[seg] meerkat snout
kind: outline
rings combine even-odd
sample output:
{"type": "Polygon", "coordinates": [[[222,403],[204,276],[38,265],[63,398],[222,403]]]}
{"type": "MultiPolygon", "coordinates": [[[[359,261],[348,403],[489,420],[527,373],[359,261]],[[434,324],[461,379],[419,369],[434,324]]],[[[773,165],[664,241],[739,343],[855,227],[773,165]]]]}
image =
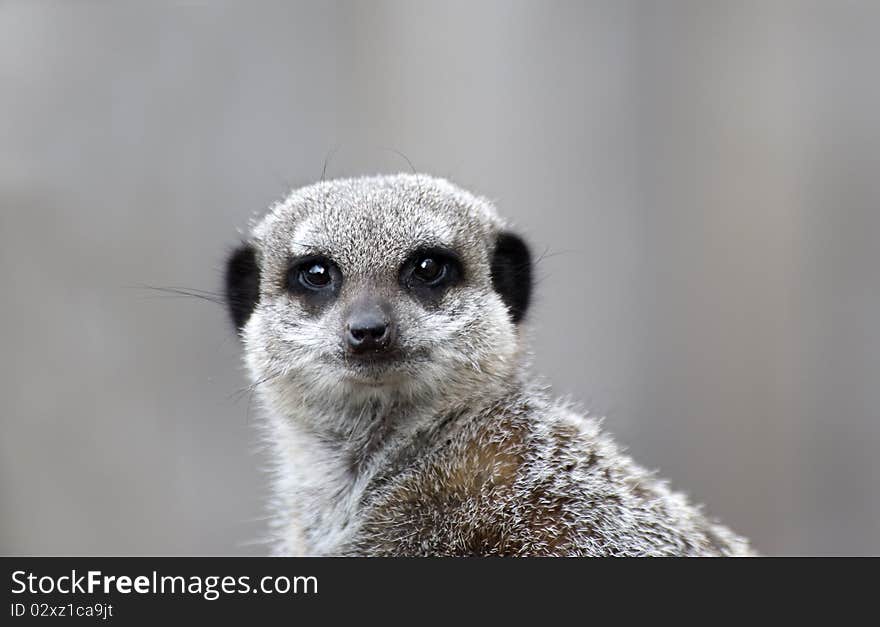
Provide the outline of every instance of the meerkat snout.
{"type": "Polygon", "coordinates": [[[387,300],[368,296],[356,301],[349,311],[345,327],[345,341],[348,351],[353,355],[373,358],[385,355],[393,348],[396,337],[396,324],[391,313],[391,306],[387,300]]]}

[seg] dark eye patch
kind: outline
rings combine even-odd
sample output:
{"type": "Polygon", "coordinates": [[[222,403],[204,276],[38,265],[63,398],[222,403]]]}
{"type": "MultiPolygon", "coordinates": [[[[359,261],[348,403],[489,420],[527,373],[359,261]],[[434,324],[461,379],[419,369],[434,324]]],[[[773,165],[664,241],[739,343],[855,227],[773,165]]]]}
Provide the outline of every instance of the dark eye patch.
{"type": "Polygon", "coordinates": [[[291,260],[285,279],[285,288],[290,294],[300,298],[307,306],[318,307],[335,299],[341,287],[343,278],[338,266],[328,257],[321,255],[312,255],[291,260]]]}
{"type": "Polygon", "coordinates": [[[443,248],[426,248],[415,251],[400,268],[400,282],[403,287],[427,304],[436,304],[448,288],[460,282],[463,276],[462,265],[458,257],[453,251],[443,248]]]}

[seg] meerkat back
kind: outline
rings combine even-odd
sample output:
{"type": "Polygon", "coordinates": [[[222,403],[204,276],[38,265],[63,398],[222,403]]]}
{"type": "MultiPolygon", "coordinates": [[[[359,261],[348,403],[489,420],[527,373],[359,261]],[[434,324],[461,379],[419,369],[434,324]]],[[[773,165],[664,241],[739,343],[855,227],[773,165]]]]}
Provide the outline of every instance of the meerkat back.
{"type": "Polygon", "coordinates": [[[522,331],[532,296],[532,262],[527,244],[508,227],[489,202],[440,179],[419,175],[397,175],[326,181],[296,190],[252,225],[250,235],[228,258],[225,290],[230,315],[243,344],[245,363],[261,408],[263,436],[273,456],[272,551],[280,555],[544,555],[553,556],[750,555],[748,542],[711,519],[621,452],[593,418],[549,397],[528,371],[522,331]]]}

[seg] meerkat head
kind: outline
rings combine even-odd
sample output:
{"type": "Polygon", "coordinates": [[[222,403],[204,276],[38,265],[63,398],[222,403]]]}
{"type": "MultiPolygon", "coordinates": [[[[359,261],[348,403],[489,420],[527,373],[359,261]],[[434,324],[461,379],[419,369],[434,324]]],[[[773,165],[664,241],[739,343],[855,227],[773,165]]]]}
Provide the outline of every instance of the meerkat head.
{"type": "Polygon", "coordinates": [[[464,387],[477,394],[483,385],[509,377],[515,368],[520,341],[519,326],[528,308],[532,286],[530,253],[522,239],[508,231],[490,203],[444,181],[416,174],[324,181],[295,191],[254,226],[250,238],[231,254],[226,269],[226,293],[230,315],[242,339],[251,376],[278,404],[362,400],[382,395],[399,398],[447,395],[464,387]]]}

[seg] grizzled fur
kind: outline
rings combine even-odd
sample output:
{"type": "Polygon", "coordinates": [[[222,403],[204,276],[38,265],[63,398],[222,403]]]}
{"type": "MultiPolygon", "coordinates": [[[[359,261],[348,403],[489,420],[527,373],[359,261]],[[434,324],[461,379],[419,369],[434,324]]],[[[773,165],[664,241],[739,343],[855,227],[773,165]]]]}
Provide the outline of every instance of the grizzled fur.
{"type": "Polygon", "coordinates": [[[264,414],[265,438],[274,455],[273,551],[281,555],[749,555],[747,542],[704,516],[701,511],[636,464],[600,431],[597,421],[549,398],[527,372],[520,325],[529,303],[531,276],[527,246],[500,219],[490,203],[441,180],[419,175],[400,175],[321,182],[295,191],[254,226],[250,238],[232,255],[226,272],[229,309],[243,342],[246,363],[264,414]],[[364,298],[381,298],[392,309],[396,327],[394,358],[375,365],[351,359],[342,340],[349,310],[364,298]],[[417,297],[400,277],[408,261],[417,250],[447,250],[457,255],[461,277],[434,299],[417,297]],[[334,293],[319,302],[290,290],[291,265],[312,255],[333,261],[341,279],[334,293]]]}

